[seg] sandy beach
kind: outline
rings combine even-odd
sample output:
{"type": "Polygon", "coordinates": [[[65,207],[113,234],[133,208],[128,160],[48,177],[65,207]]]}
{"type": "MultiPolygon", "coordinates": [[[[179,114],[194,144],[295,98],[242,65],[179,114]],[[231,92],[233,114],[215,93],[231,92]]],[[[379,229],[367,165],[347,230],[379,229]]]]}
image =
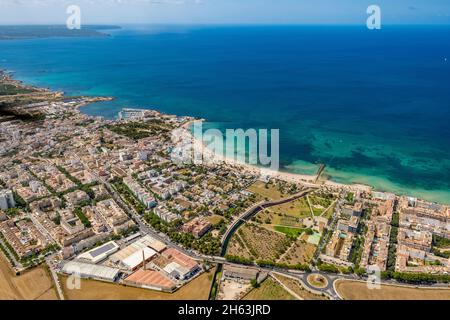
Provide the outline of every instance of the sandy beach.
{"type": "MultiPolygon", "coordinates": [[[[201,120],[194,120],[186,122],[182,127],[186,136],[180,139],[190,139],[193,145],[193,149],[198,152],[203,156],[203,164],[207,165],[210,164],[218,164],[222,163],[250,174],[259,176],[263,178],[272,178],[292,183],[296,183],[308,185],[313,185],[318,175],[305,175],[271,170],[267,168],[262,168],[246,163],[239,162],[238,160],[229,158],[223,155],[215,153],[214,151],[208,148],[204,142],[194,136],[190,130],[191,125],[198,121],[203,121],[201,120]]],[[[341,184],[330,181],[330,186],[336,187],[341,184]]]]}

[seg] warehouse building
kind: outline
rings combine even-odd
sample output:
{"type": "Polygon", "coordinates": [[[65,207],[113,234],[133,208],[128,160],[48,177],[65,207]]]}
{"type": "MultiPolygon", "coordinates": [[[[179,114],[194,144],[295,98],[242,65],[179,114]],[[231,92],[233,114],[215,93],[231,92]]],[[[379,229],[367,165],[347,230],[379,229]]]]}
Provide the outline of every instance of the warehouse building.
{"type": "Polygon", "coordinates": [[[124,280],[124,283],[129,285],[136,286],[143,288],[161,291],[168,292],[172,292],[176,287],[175,283],[167,277],[158,272],[153,270],[149,270],[139,269],[124,280]]]}
{"type": "Polygon", "coordinates": [[[164,270],[169,274],[175,278],[181,280],[186,280],[193,276],[201,270],[199,264],[193,259],[178,250],[174,248],[169,248],[162,252],[162,256],[168,261],[168,264],[164,266],[164,270]]]}
{"type": "Polygon", "coordinates": [[[154,250],[147,247],[145,247],[145,248],[130,255],[124,259],[120,261],[120,266],[128,270],[134,270],[141,266],[146,262],[147,262],[157,254],[158,253],[154,250]]]}
{"type": "Polygon", "coordinates": [[[174,279],[183,280],[187,279],[189,278],[191,274],[191,270],[187,268],[182,266],[176,262],[171,262],[165,266],[163,270],[174,279]]]}
{"type": "Polygon", "coordinates": [[[110,260],[115,264],[120,266],[121,262],[137,252],[140,252],[141,256],[141,263],[142,261],[142,250],[145,248],[149,248],[154,251],[159,252],[163,251],[167,247],[164,243],[156,239],[149,235],[144,236],[123,249],[111,255],[110,260]]]}
{"type": "Polygon", "coordinates": [[[254,269],[238,267],[230,266],[224,266],[223,271],[223,278],[233,280],[242,280],[249,281],[253,279],[257,279],[259,272],[258,270],[254,269]]]}
{"type": "Polygon", "coordinates": [[[120,273],[119,269],[102,266],[90,264],[74,261],[70,261],[63,264],[62,272],[69,275],[76,275],[80,277],[80,278],[101,280],[104,281],[112,282],[116,281],[119,277],[120,273]]]}
{"type": "Polygon", "coordinates": [[[120,249],[119,245],[114,242],[115,241],[111,241],[109,242],[104,244],[100,246],[81,254],[77,257],[77,260],[84,261],[91,263],[96,264],[106,259],[112,254],[116,252],[120,249]]]}

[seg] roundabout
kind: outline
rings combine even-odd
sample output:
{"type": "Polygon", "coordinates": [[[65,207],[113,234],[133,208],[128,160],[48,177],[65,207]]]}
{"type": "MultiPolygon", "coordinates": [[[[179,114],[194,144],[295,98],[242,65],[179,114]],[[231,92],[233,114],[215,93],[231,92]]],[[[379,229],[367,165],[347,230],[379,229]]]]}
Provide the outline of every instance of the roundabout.
{"type": "Polygon", "coordinates": [[[320,274],[315,273],[307,276],[307,281],[310,286],[316,289],[324,289],[328,287],[329,283],[328,279],[324,276],[320,274]]]}

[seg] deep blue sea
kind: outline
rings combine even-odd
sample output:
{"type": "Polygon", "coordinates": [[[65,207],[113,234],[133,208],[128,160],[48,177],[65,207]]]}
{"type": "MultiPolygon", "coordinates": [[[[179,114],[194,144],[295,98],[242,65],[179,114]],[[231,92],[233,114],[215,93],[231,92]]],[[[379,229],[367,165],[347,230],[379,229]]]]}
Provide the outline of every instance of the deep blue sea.
{"type": "Polygon", "coordinates": [[[426,26],[385,26],[382,30],[371,31],[363,26],[124,26],[123,30],[113,32],[110,38],[71,38],[0,41],[0,67],[14,71],[17,78],[38,85],[66,91],[70,94],[105,95],[118,97],[114,102],[91,105],[81,110],[89,114],[114,118],[121,107],[154,108],[172,114],[198,116],[206,119],[216,128],[280,128],[282,170],[310,174],[317,170],[317,163],[327,163],[326,173],[339,182],[358,182],[372,185],[382,190],[411,194],[432,200],[450,203],[450,27],[426,26]]]}

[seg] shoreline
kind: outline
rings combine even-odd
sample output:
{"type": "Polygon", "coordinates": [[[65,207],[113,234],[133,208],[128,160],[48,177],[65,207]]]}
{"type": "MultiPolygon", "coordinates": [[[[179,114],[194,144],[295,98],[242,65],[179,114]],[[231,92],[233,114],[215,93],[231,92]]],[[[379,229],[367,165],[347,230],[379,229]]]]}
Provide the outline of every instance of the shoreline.
{"type": "MultiPolygon", "coordinates": [[[[322,183],[320,184],[314,183],[318,175],[313,175],[301,174],[283,171],[272,171],[272,170],[245,163],[238,162],[237,160],[228,158],[222,155],[216,154],[212,150],[208,149],[204,142],[195,137],[194,136],[189,128],[194,122],[203,120],[205,119],[198,119],[196,120],[189,121],[182,126],[189,134],[189,138],[193,140],[196,150],[203,150],[203,154],[212,159],[213,162],[223,163],[231,166],[240,168],[251,174],[257,175],[261,177],[266,177],[280,180],[291,183],[297,183],[312,187],[322,186],[327,188],[336,189],[342,189],[351,192],[361,191],[366,192],[377,191],[379,192],[392,193],[398,196],[412,196],[411,193],[400,193],[392,191],[380,190],[373,186],[366,184],[355,182],[350,184],[334,181],[332,176],[328,175],[321,175],[322,183]]],[[[436,201],[426,200],[433,202],[443,204],[449,204],[444,201],[436,201]]],[[[422,199],[422,197],[417,196],[417,198],[422,199]]]]}
{"type": "MultiPolygon", "coordinates": [[[[245,163],[241,163],[234,159],[230,159],[225,156],[214,154],[214,152],[207,148],[203,142],[194,137],[189,129],[189,127],[193,122],[206,119],[195,119],[183,124],[182,128],[188,131],[196,146],[197,150],[203,150],[203,154],[214,160],[212,162],[220,162],[231,166],[240,168],[252,174],[281,180],[286,182],[299,183],[309,186],[317,186],[320,184],[314,184],[317,175],[313,175],[303,174],[286,171],[272,171],[268,169],[245,163]]],[[[437,199],[434,197],[428,197],[422,194],[419,190],[411,192],[406,191],[392,190],[388,186],[386,189],[377,187],[372,185],[359,182],[354,182],[346,183],[333,180],[333,176],[325,172],[322,176],[322,186],[334,189],[338,188],[353,192],[358,190],[365,191],[375,191],[395,194],[398,196],[409,196],[435,203],[450,205],[450,199],[437,199]]],[[[6,76],[12,81],[27,88],[32,88],[39,91],[48,93],[52,92],[60,93],[66,98],[72,98],[65,92],[54,91],[52,88],[47,88],[34,85],[27,85],[23,80],[17,79],[13,76],[14,72],[6,69],[0,68],[0,75],[6,76]]],[[[85,106],[105,101],[109,101],[117,99],[117,97],[105,97],[81,96],[87,98],[91,98],[91,101],[76,109],[79,112],[86,116],[94,118],[96,117],[81,111],[85,106]]],[[[143,107],[133,107],[133,108],[145,110],[155,110],[162,114],[166,113],[154,109],[150,109],[143,107]]],[[[440,190],[431,190],[429,191],[424,189],[423,191],[436,194],[440,190]]],[[[394,181],[386,180],[389,184],[396,185],[394,181]]],[[[117,122],[117,119],[112,120],[117,122]]]]}
{"type": "Polygon", "coordinates": [[[240,162],[234,159],[231,159],[225,156],[221,155],[215,153],[206,146],[204,142],[195,137],[189,129],[189,126],[193,123],[200,120],[193,120],[186,123],[182,126],[188,133],[194,144],[194,148],[197,150],[202,150],[203,156],[204,158],[206,154],[206,156],[211,159],[205,162],[206,166],[211,160],[211,163],[223,163],[232,166],[241,168],[247,172],[264,177],[265,176],[281,180],[288,182],[300,183],[305,184],[312,183],[316,179],[316,175],[304,175],[293,173],[278,171],[272,171],[272,170],[245,163],[240,162]]]}

